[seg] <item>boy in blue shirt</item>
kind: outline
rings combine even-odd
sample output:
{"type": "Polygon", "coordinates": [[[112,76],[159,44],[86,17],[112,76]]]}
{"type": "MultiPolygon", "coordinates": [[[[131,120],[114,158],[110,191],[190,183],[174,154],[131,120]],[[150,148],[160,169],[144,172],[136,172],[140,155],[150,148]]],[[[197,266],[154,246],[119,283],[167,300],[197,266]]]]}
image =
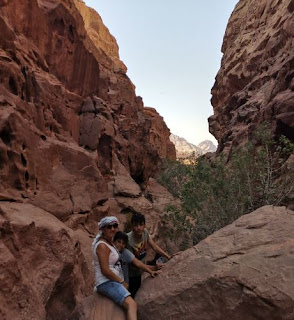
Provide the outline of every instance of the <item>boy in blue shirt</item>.
{"type": "Polygon", "coordinates": [[[149,266],[145,264],[136,258],[134,254],[126,248],[126,246],[128,242],[128,238],[127,234],[121,231],[117,231],[115,235],[113,241],[113,243],[115,247],[119,252],[120,256],[120,260],[123,272],[125,282],[129,284],[129,264],[132,264],[143,271],[145,271],[149,273],[152,277],[154,277],[158,274],[162,272],[160,271],[155,271],[149,266]]]}

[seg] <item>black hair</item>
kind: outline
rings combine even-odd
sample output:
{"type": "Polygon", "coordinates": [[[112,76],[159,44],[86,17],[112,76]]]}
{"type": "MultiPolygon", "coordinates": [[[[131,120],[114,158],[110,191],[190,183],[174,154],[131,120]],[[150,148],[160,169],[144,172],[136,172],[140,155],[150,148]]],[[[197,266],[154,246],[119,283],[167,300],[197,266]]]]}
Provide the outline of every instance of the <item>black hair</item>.
{"type": "Polygon", "coordinates": [[[125,242],[126,245],[128,242],[128,235],[125,233],[121,231],[117,231],[114,236],[113,241],[122,240],[125,242]]]}
{"type": "Polygon", "coordinates": [[[143,214],[139,213],[134,213],[132,216],[131,223],[132,225],[136,225],[141,224],[139,225],[145,224],[145,216],[143,214]]]}

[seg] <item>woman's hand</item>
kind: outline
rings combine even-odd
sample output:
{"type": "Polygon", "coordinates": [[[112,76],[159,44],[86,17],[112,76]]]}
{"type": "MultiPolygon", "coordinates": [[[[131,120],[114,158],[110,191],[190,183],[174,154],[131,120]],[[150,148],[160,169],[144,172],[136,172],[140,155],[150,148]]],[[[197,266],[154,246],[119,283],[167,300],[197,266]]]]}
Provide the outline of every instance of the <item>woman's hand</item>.
{"type": "Polygon", "coordinates": [[[124,281],[122,282],[124,283],[122,283],[124,287],[128,290],[129,286],[129,284],[124,281]]]}

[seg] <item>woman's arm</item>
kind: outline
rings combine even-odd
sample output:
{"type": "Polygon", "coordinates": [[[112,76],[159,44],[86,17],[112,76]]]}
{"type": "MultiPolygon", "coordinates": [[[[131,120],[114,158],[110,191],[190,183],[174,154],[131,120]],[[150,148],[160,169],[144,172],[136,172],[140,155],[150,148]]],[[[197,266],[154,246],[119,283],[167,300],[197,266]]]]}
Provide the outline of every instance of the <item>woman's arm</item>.
{"type": "Polygon", "coordinates": [[[102,244],[99,244],[96,250],[102,274],[107,278],[110,280],[122,283],[123,279],[122,279],[112,271],[109,267],[109,261],[110,249],[105,244],[101,243],[102,244]]]}
{"type": "Polygon", "coordinates": [[[170,260],[172,256],[169,255],[162,249],[149,237],[149,238],[148,242],[152,249],[157,253],[164,257],[168,260],[170,260]]]}
{"type": "Polygon", "coordinates": [[[137,267],[144,271],[148,272],[152,277],[156,276],[156,275],[161,273],[161,271],[156,271],[151,268],[147,265],[142,262],[136,258],[135,257],[132,261],[133,264],[137,267]]]}

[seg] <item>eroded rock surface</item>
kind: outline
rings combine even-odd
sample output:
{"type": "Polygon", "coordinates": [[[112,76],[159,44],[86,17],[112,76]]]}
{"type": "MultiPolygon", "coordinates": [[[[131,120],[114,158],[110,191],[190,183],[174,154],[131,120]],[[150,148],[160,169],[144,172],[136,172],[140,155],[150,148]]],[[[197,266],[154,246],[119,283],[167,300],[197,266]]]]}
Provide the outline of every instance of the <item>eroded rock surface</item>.
{"type": "Polygon", "coordinates": [[[294,98],[294,23],[293,0],[262,0],[258,1],[250,0],[240,0],[236,6],[232,14],[227,27],[222,48],[223,56],[220,69],[216,77],[215,83],[212,89],[212,103],[215,114],[209,118],[210,132],[215,136],[219,143],[218,152],[224,151],[228,153],[235,147],[251,139],[252,135],[263,121],[267,121],[270,125],[274,136],[282,134],[294,142],[294,114],[293,110],[294,98]]]}
{"type": "MultiPolygon", "coordinates": [[[[145,109],[142,99],[136,96],[135,87],[126,74],[126,67],[119,57],[117,44],[97,13],[78,0],[1,0],[0,5],[0,195],[1,204],[0,251],[1,277],[5,284],[0,286],[0,319],[44,319],[65,320],[79,302],[92,293],[94,281],[91,260],[91,243],[97,231],[97,221],[107,214],[118,215],[123,227],[127,212],[139,210],[152,214],[152,225],[158,225],[161,213],[153,208],[154,204],[145,197],[145,189],[150,177],[154,175],[164,158],[175,158],[175,150],[169,139],[170,132],[160,115],[154,110],[145,109]]],[[[151,231],[155,236],[158,229],[154,227],[151,231]]]]}
{"type": "MultiPolygon", "coordinates": [[[[1,287],[0,292],[0,311],[1,319],[5,320],[14,319],[18,320],[29,319],[65,319],[73,310],[78,300],[86,294],[92,294],[92,271],[91,265],[85,258],[82,252],[79,239],[70,228],[66,227],[62,222],[48,212],[29,204],[19,203],[0,203],[0,229],[1,233],[0,252],[1,287]]],[[[87,246],[91,245],[89,237],[87,246]]]]}
{"type": "Polygon", "coordinates": [[[216,232],[195,246],[174,257],[165,267],[162,274],[154,281],[146,279],[136,297],[142,320],[148,319],[215,320],[231,319],[246,320],[266,319],[279,320],[289,320],[294,318],[294,212],[281,207],[265,206],[249,214],[243,216],[230,225],[216,232]]]}

